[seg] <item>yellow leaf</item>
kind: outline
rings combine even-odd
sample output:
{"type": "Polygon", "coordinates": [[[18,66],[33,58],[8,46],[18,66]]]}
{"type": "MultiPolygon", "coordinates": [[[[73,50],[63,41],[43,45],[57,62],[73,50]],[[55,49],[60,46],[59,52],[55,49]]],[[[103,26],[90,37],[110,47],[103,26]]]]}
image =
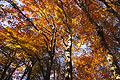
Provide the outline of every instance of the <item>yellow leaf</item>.
{"type": "Polygon", "coordinates": [[[81,44],[79,43],[77,44],[78,48],[81,44]]]}
{"type": "Polygon", "coordinates": [[[17,45],[14,47],[21,48],[21,46],[19,45],[17,45]]]}
{"type": "Polygon", "coordinates": [[[7,37],[8,36],[11,34],[7,33],[7,37]]]}
{"type": "Polygon", "coordinates": [[[63,28],[62,30],[63,34],[65,32],[63,28]]]}
{"type": "Polygon", "coordinates": [[[23,69],[24,68],[20,67],[16,69],[19,71],[22,71],[23,69]]]}

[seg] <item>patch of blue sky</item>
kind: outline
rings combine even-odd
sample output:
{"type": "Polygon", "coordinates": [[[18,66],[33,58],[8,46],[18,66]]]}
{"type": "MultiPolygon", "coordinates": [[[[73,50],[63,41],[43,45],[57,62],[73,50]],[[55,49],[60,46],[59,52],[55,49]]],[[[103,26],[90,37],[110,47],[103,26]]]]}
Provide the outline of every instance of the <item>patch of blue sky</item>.
{"type": "Polygon", "coordinates": [[[89,53],[93,50],[89,49],[89,46],[92,44],[89,43],[88,45],[85,43],[79,47],[76,46],[76,48],[79,48],[79,50],[80,51],[74,52],[78,54],[73,54],[73,56],[78,56],[78,57],[83,53],[83,49],[86,53],[89,53]]]}
{"type": "Polygon", "coordinates": [[[9,5],[9,3],[5,1],[0,1],[0,6],[1,4],[7,6],[5,5],[9,5]]]}

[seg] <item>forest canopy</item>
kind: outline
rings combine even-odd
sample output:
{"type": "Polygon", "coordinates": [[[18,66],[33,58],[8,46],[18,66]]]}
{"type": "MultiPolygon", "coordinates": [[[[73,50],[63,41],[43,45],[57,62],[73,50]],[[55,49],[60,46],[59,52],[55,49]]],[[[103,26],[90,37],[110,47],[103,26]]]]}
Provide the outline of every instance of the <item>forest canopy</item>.
{"type": "Polygon", "coordinates": [[[0,3],[0,80],[120,80],[120,0],[1,0],[0,3]]]}

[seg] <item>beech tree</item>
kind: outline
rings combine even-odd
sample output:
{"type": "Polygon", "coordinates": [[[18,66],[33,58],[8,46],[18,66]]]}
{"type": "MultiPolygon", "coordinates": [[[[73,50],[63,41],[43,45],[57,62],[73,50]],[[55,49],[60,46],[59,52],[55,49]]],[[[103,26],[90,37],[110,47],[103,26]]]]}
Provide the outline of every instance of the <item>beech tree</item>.
{"type": "Polygon", "coordinates": [[[9,80],[14,79],[21,80],[25,79],[26,80],[99,80],[103,79],[108,80],[119,80],[120,78],[120,20],[120,0],[4,0],[0,2],[0,59],[0,80],[9,80]]]}

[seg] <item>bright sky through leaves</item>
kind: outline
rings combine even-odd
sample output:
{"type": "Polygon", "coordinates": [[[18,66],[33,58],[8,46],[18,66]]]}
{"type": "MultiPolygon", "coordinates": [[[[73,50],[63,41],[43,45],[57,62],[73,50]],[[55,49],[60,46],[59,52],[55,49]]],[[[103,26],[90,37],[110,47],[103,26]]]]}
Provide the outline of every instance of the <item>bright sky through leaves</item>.
{"type": "Polygon", "coordinates": [[[9,79],[18,80],[119,80],[120,78],[120,0],[2,0],[0,3],[0,80],[11,80],[9,79]]]}

